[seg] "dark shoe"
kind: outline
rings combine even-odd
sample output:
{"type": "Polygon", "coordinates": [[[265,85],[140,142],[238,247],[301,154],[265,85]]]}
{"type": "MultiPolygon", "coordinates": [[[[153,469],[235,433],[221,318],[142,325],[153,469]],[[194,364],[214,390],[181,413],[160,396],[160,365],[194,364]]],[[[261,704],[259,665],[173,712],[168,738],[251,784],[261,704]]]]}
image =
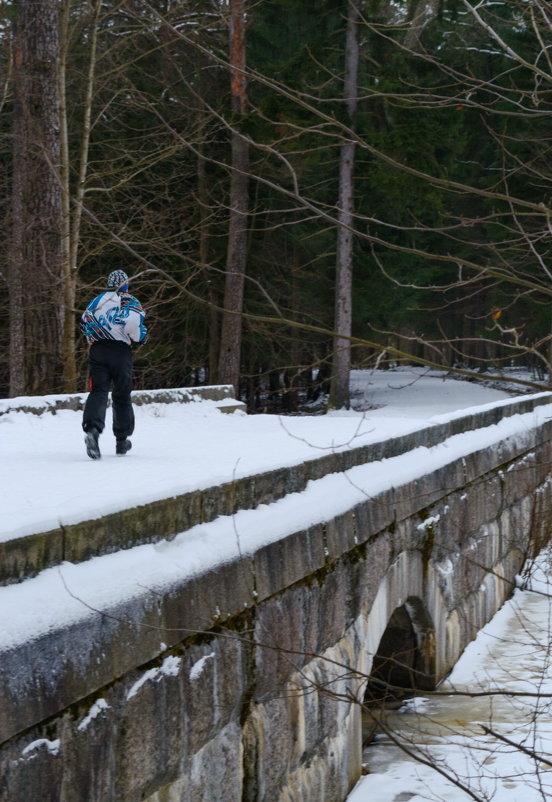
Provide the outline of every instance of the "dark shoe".
{"type": "Polygon", "coordinates": [[[97,459],[101,458],[98,440],[100,432],[96,428],[92,428],[85,434],[85,442],[87,454],[91,459],[97,459]]]}
{"type": "Polygon", "coordinates": [[[116,455],[125,455],[131,449],[132,445],[131,441],[127,438],[123,439],[116,439],[116,455]]]}

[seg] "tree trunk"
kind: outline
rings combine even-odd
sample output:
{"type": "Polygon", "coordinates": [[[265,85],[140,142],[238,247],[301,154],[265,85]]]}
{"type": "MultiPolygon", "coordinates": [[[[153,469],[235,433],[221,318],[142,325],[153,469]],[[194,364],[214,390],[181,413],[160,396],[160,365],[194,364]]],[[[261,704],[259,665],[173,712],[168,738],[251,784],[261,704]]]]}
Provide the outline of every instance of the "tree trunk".
{"type": "Polygon", "coordinates": [[[14,120],[13,225],[10,273],[13,350],[24,348],[24,356],[14,354],[13,388],[19,386],[22,379],[15,376],[25,364],[24,389],[26,393],[42,394],[61,390],[63,283],[61,268],[61,185],[59,172],[60,152],[60,127],[57,90],[57,69],[59,45],[58,28],[58,3],[54,0],[18,0],[14,28],[14,120]],[[19,281],[24,289],[24,342],[21,346],[21,323],[13,306],[21,301],[17,298],[19,281]]]}
{"type": "MultiPolygon", "coordinates": [[[[9,326],[10,330],[9,363],[10,371],[9,392],[10,398],[25,394],[25,355],[24,316],[22,247],[23,237],[21,190],[20,183],[15,181],[15,175],[12,197],[12,218],[11,249],[7,267],[9,298],[9,326]]],[[[16,165],[21,158],[21,145],[20,118],[16,117],[13,129],[14,139],[13,156],[16,165]]]]}
{"type": "Polygon", "coordinates": [[[69,22],[70,0],[64,0],[61,15],[58,87],[60,125],[60,178],[62,190],[61,200],[62,208],[61,258],[64,283],[64,294],[63,353],[63,392],[70,393],[76,391],[75,337],[73,313],[75,302],[75,282],[71,269],[71,231],[70,164],[67,112],[66,74],[69,43],[69,22]]]}
{"type": "MultiPolygon", "coordinates": [[[[249,146],[246,140],[235,130],[232,134],[232,167],[230,193],[230,212],[223,315],[222,320],[218,378],[221,383],[234,385],[237,396],[239,389],[243,295],[247,256],[248,175],[249,163],[249,146]]],[[[232,109],[236,117],[245,114],[247,102],[245,67],[245,0],[230,0],[230,46],[232,109]]]]}
{"type": "MultiPolygon", "coordinates": [[[[209,200],[206,170],[206,162],[204,156],[204,129],[202,120],[199,121],[201,133],[198,149],[197,180],[200,222],[199,223],[199,261],[204,271],[209,261],[210,228],[209,221],[210,216],[208,209],[209,200]]],[[[219,314],[217,307],[219,301],[216,290],[217,282],[212,275],[207,280],[209,306],[208,311],[209,320],[208,343],[208,368],[209,384],[218,383],[219,331],[219,314]]]]}
{"type": "Polygon", "coordinates": [[[91,126],[91,118],[97,58],[98,21],[101,8],[101,0],[95,0],[95,4],[91,11],[88,40],[90,45],[90,56],[84,97],[83,122],[78,167],[78,175],[73,209],[71,207],[70,160],[67,109],[66,74],[70,43],[70,32],[69,21],[71,0],[65,0],[62,9],[62,16],[59,67],[59,89],[61,162],[60,171],[62,194],[62,268],[64,287],[63,358],[63,380],[64,392],[75,392],[77,388],[77,374],[75,348],[76,330],[75,322],[76,290],[82,209],[88,166],[88,160],[91,126]]]}
{"type": "MultiPolygon", "coordinates": [[[[330,405],[336,408],[348,408],[350,404],[349,391],[349,378],[351,362],[350,338],[352,330],[352,284],[353,262],[353,238],[352,231],[354,208],[353,180],[354,176],[355,142],[343,142],[340,151],[337,249],[334,328],[335,333],[330,398],[330,405]]],[[[357,88],[359,53],[358,38],[358,26],[359,12],[355,0],[348,0],[348,9],[345,58],[344,97],[351,124],[354,123],[357,105],[357,88]]]]}

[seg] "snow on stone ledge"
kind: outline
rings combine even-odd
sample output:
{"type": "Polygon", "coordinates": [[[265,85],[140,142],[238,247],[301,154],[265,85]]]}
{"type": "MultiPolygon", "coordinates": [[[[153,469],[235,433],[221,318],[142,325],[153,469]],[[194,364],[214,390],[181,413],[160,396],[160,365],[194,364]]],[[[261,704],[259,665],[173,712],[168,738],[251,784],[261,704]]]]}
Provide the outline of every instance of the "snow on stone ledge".
{"type": "MultiPolygon", "coordinates": [[[[154,403],[183,403],[207,401],[218,402],[218,407],[223,411],[245,410],[245,405],[235,399],[234,387],[230,385],[211,385],[198,387],[148,390],[137,390],[132,392],[132,400],[134,404],[139,405],[154,403]]],[[[55,414],[58,410],[67,409],[76,411],[83,409],[88,393],[62,394],[38,396],[23,396],[5,399],[0,399],[0,416],[16,411],[38,415],[48,412],[55,414]]]]}

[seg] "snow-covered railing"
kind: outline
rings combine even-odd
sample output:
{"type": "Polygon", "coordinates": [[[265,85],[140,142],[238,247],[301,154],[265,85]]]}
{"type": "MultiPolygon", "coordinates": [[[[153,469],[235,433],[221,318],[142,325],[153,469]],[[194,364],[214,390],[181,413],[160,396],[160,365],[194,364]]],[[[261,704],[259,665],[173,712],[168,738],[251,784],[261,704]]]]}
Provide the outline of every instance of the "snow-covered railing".
{"type": "MultiPolygon", "coordinates": [[[[189,388],[160,389],[152,390],[137,390],[132,392],[133,403],[140,405],[151,403],[187,403],[208,400],[217,402],[221,412],[228,412],[246,408],[245,404],[235,399],[233,385],[212,385],[189,388]]],[[[15,411],[40,415],[48,412],[54,414],[61,409],[78,410],[83,409],[88,393],[78,393],[38,396],[26,396],[4,399],[0,399],[0,416],[15,411]]]]}
{"type": "MultiPolygon", "coordinates": [[[[331,474],[344,473],[357,466],[389,459],[421,447],[429,449],[455,435],[492,426],[512,416],[525,414],[552,401],[552,392],[496,402],[471,410],[445,415],[442,423],[437,416],[434,423],[406,434],[346,450],[334,451],[298,464],[237,478],[230,482],[196,490],[76,523],[64,525],[49,531],[17,537],[0,542],[0,586],[21,581],[65,560],[77,563],[92,557],[171,538],[199,524],[276,501],[289,494],[302,492],[310,482],[331,474]]],[[[477,463],[472,460],[470,469],[466,469],[466,483],[488,470],[486,460],[483,454],[477,463]]],[[[192,391],[152,391],[158,403],[165,393],[177,402],[179,393],[186,395],[192,391]]],[[[395,510],[389,507],[387,524],[394,518],[395,510]]],[[[225,399],[225,387],[214,389],[221,392],[221,404],[225,399]]]]}

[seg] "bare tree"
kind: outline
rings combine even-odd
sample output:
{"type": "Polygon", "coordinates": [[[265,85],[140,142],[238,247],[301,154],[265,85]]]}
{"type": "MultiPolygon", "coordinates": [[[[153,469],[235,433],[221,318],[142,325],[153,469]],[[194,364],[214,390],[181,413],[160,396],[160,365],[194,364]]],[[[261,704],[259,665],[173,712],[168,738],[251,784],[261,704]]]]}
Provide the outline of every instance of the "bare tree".
{"type": "MultiPolygon", "coordinates": [[[[73,384],[75,246],[80,242],[81,279],[94,282],[112,259],[123,259],[121,241],[130,245],[136,255],[165,266],[188,292],[190,275],[202,276],[187,297],[194,304],[204,344],[208,342],[200,304],[209,304],[223,324],[219,354],[220,381],[238,383],[243,319],[256,320],[255,338],[265,344],[250,350],[247,368],[252,375],[304,370],[309,361],[328,365],[332,356],[345,358],[346,367],[334,365],[332,372],[346,394],[351,344],[359,358],[412,361],[476,373],[477,364],[497,367],[523,357],[539,363],[545,375],[552,341],[540,326],[531,331],[531,310],[545,309],[550,297],[548,178],[543,132],[550,75],[546,43],[550,23],[541,8],[510,5],[511,17],[494,18],[491,6],[467,7],[462,24],[435,43],[435,6],[395,7],[389,19],[378,24],[363,5],[348,4],[349,35],[361,35],[362,83],[353,91],[354,58],[348,61],[345,90],[341,67],[333,72],[320,51],[311,57],[319,79],[288,85],[245,66],[245,2],[229,7],[234,47],[229,58],[211,32],[214,18],[220,28],[221,6],[210,2],[186,11],[162,10],[145,2],[106,9],[97,67],[93,69],[92,23],[86,31],[90,70],[80,86],[79,111],[85,117],[84,86],[96,87],[98,115],[81,126],[78,138],[85,148],[88,127],[94,160],[79,157],[74,126],[62,148],[76,168],[67,191],[67,168],[61,177],[63,213],[66,390],[73,384]],[[456,116],[472,112],[500,164],[483,165],[459,180],[459,170],[452,177],[430,158],[411,160],[383,136],[376,140],[359,121],[367,101],[392,134],[394,116],[405,109],[422,115],[437,108],[456,116]],[[360,321],[366,327],[353,336],[349,291],[337,290],[340,302],[333,318],[328,291],[319,306],[304,305],[311,286],[329,287],[333,249],[329,239],[339,231],[338,258],[347,283],[350,278],[354,252],[382,282],[390,282],[420,306],[418,320],[436,319],[437,335],[414,323],[360,321]],[[440,218],[394,217],[393,204],[353,204],[352,178],[368,161],[399,181],[407,179],[439,196],[443,211],[440,218]],[[400,88],[379,84],[382,65],[366,43],[368,35],[408,60],[400,88]],[[448,57],[475,51],[474,41],[480,49],[488,42],[513,65],[513,70],[477,75],[475,63],[448,57]],[[197,77],[201,73],[231,76],[232,114],[197,77]],[[213,275],[219,242],[226,242],[226,299],[222,305],[205,277],[213,275]],[[341,156],[341,192],[336,202],[337,162],[322,160],[323,170],[309,167],[310,155],[327,151],[341,156]],[[294,290],[285,287],[285,269],[276,278],[264,266],[276,264],[293,260],[294,290]],[[531,47],[521,52],[509,32],[520,19],[531,47]],[[150,67],[160,53],[176,66],[172,75],[158,74],[150,67]],[[519,120],[535,127],[533,140],[521,142],[519,120]],[[268,112],[259,100],[268,97],[289,116],[268,112]],[[307,241],[329,231],[319,254],[307,241]],[[232,143],[232,162],[223,156],[223,130],[232,143]],[[278,365],[255,365],[256,354],[265,353],[278,365]],[[192,200],[191,186],[206,213],[201,220],[192,200]],[[255,186],[254,227],[250,211],[249,186],[255,186]],[[206,19],[206,36],[196,36],[198,19],[206,19]],[[79,235],[81,211],[88,223],[84,241],[79,235]],[[220,227],[221,212],[229,205],[228,228],[220,227]],[[295,245],[270,253],[272,243],[295,245]],[[267,261],[258,260],[259,246],[266,247],[267,261]],[[188,76],[182,68],[184,52],[191,68],[188,76]],[[213,176],[225,189],[213,194],[213,176]],[[191,116],[186,105],[192,97],[197,104],[191,116]],[[132,129],[132,114],[141,120],[139,130],[132,129]],[[244,311],[244,294],[255,301],[244,311]],[[285,231],[283,238],[270,240],[273,232],[285,231]],[[185,113],[194,125],[183,124],[185,113]]],[[[18,262],[24,236],[15,229],[11,274],[13,376],[22,375],[24,307],[35,309],[17,294],[26,258],[18,262]]],[[[172,343],[164,370],[148,374],[181,382],[182,348],[172,343]]],[[[28,209],[15,166],[14,209],[28,209]]],[[[175,305],[170,320],[175,333],[185,312],[175,305]]]]}
{"type": "MultiPolygon", "coordinates": [[[[351,349],[350,338],[352,331],[352,296],[353,262],[354,177],[355,141],[345,139],[340,147],[339,170],[339,196],[337,214],[338,221],[334,327],[335,333],[330,396],[330,405],[339,408],[349,408],[349,376],[351,364],[351,349]]],[[[358,80],[359,58],[358,26],[359,18],[358,0],[348,0],[346,4],[347,9],[344,84],[344,100],[351,126],[354,128],[355,118],[358,101],[358,80]]]]}
{"type": "MultiPolygon", "coordinates": [[[[233,385],[239,394],[243,294],[247,257],[247,231],[249,168],[249,142],[237,129],[233,127],[231,136],[232,148],[232,163],[230,193],[230,211],[223,315],[221,329],[218,381],[233,385]]],[[[232,110],[235,120],[246,113],[247,106],[246,71],[245,0],[230,0],[230,69],[232,110]]]]}
{"type": "Polygon", "coordinates": [[[75,336],[76,290],[82,210],[89,162],[88,158],[90,142],[92,110],[97,59],[98,33],[98,24],[102,0],[96,0],[90,7],[87,39],[89,43],[89,62],[85,76],[82,109],[82,127],[78,152],[76,186],[72,191],[71,158],[69,136],[67,76],[69,53],[71,45],[71,33],[70,22],[72,6],[71,0],[64,0],[61,14],[59,60],[59,84],[61,151],[61,164],[60,175],[62,190],[62,257],[64,285],[63,366],[63,388],[65,392],[74,392],[77,388],[77,369],[75,349],[75,336]]]}

